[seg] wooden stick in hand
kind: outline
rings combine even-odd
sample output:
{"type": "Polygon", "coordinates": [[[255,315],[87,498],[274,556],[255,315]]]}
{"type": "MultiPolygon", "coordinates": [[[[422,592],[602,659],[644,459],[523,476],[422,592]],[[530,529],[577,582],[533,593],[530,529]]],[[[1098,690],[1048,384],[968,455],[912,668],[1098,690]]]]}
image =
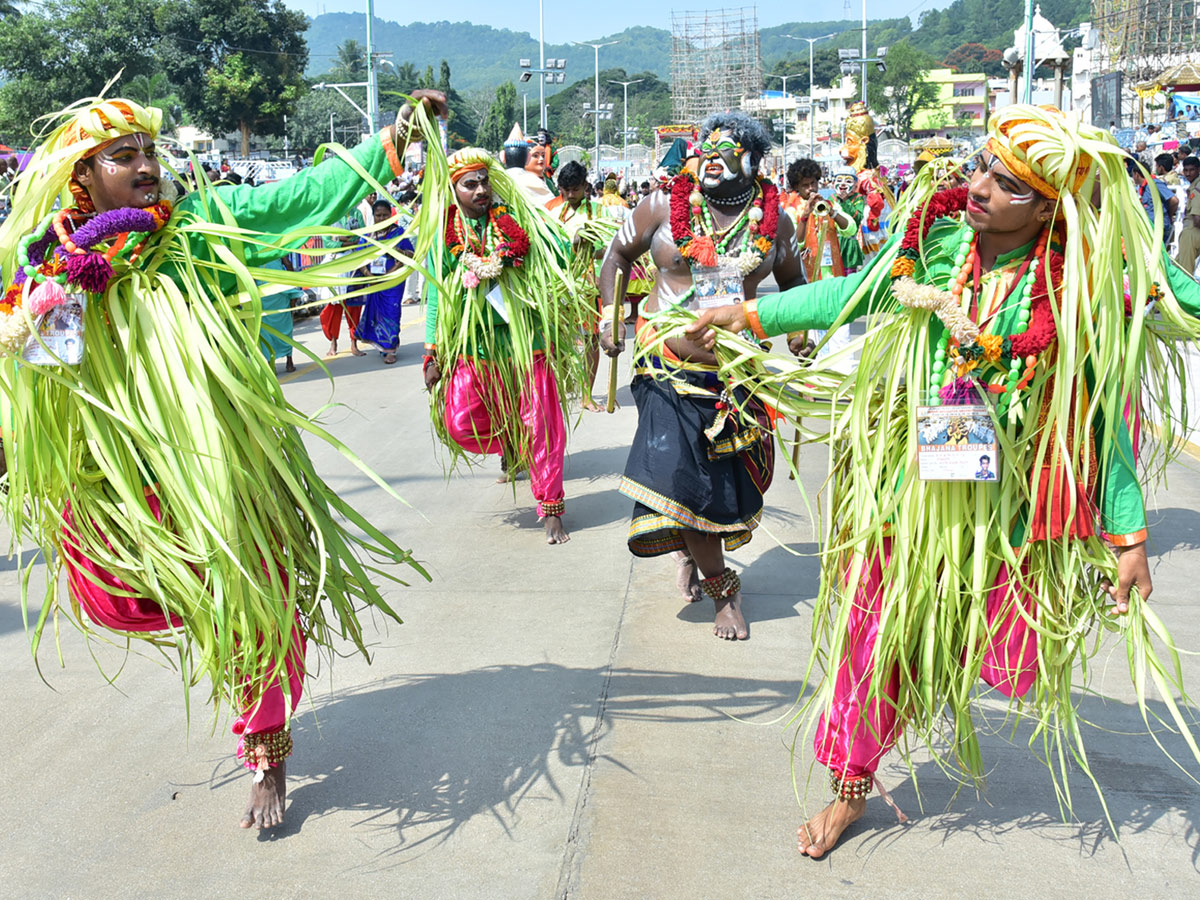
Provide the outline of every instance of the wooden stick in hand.
{"type": "MultiPolygon", "coordinates": [[[[625,273],[619,271],[616,273],[613,294],[613,307],[612,338],[615,343],[619,328],[624,330],[625,273]]],[[[611,357],[610,362],[609,384],[606,408],[607,413],[613,413],[616,407],[616,394],[617,390],[619,357],[611,357]]]]}

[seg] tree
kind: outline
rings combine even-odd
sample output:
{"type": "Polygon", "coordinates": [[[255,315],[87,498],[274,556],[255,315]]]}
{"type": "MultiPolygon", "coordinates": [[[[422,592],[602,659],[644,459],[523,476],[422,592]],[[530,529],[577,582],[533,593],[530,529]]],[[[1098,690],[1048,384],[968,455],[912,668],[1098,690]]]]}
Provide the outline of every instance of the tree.
{"type": "MultiPolygon", "coordinates": [[[[808,48],[804,46],[803,53],[789,56],[779,60],[766,71],[773,75],[790,75],[797,74],[802,77],[788,79],[789,93],[807,94],[808,84],[809,59],[808,48]]],[[[832,46],[821,47],[815,46],[813,56],[813,81],[814,87],[826,88],[835,86],[840,78],[840,66],[836,47],[832,46]]],[[[781,90],[780,78],[764,78],[764,89],[781,90]]]]}
{"type": "Polygon", "coordinates": [[[171,131],[184,122],[183,110],[176,92],[164,73],[157,72],[150,75],[140,74],[125,80],[119,89],[122,95],[145,106],[160,108],[163,113],[163,130],[171,131]]]}
{"type": "Polygon", "coordinates": [[[200,125],[217,134],[240,131],[242,155],[248,155],[250,133],[281,135],[285,116],[292,114],[307,87],[302,74],[309,54],[302,35],[309,23],[305,14],[287,9],[281,0],[166,0],[155,21],[163,35],[162,56],[185,104],[200,125]]]}
{"type": "Polygon", "coordinates": [[[477,139],[479,145],[488,150],[499,152],[517,117],[516,107],[517,95],[513,82],[509,81],[500,85],[483,123],[478,130],[477,139]]]}
{"type": "Polygon", "coordinates": [[[336,80],[351,82],[366,80],[366,48],[355,39],[348,39],[338,45],[335,67],[330,74],[336,76],[336,80]]]}
{"type": "MultiPolygon", "coordinates": [[[[868,76],[867,93],[869,107],[882,114],[886,120],[895,126],[898,136],[907,141],[911,135],[913,119],[920,110],[938,107],[939,86],[925,80],[929,70],[935,64],[933,59],[904,40],[890,47],[886,59],[886,72],[871,71],[868,76]]],[[[855,77],[861,92],[861,73],[855,77]]]]}
{"type": "Polygon", "coordinates": [[[31,124],[38,118],[86,97],[99,95],[108,82],[123,72],[126,78],[150,74],[161,69],[154,58],[158,37],[153,18],[161,0],[131,0],[116,5],[98,0],[48,0],[20,16],[5,16],[0,31],[0,68],[6,80],[0,88],[0,132],[8,142],[22,147],[31,141],[31,124]]]}
{"type": "Polygon", "coordinates": [[[964,43],[951,52],[944,60],[943,64],[960,72],[980,72],[989,76],[998,76],[1004,73],[1002,62],[1002,52],[977,43],[964,43]]]}
{"type": "Polygon", "coordinates": [[[348,146],[354,146],[362,130],[363,118],[343,97],[333,90],[311,90],[300,99],[296,106],[296,112],[288,118],[288,131],[291,141],[297,148],[312,151],[318,146],[331,140],[331,123],[332,127],[332,139],[348,146]]]}

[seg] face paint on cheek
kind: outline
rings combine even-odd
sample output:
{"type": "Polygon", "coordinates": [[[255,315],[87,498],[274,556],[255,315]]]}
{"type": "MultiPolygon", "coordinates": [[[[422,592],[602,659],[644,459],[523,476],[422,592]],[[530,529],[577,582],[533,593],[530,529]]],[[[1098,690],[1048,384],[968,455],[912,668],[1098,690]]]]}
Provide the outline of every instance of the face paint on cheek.
{"type": "Polygon", "coordinates": [[[1032,189],[1027,192],[1021,193],[1015,193],[1011,195],[1010,204],[1018,206],[1024,206],[1032,203],[1036,195],[1032,189]]]}
{"type": "Polygon", "coordinates": [[[108,155],[102,153],[96,155],[96,164],[107,174],[111,176],[115,176],[119,170],[117,163],[108,155]]]}

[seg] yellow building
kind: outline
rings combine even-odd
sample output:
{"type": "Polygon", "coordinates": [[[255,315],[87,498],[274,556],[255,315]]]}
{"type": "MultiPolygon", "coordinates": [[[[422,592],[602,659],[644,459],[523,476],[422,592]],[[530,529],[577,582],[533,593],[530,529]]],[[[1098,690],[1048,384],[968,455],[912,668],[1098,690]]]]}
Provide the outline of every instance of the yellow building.
{"type": "Polygon", "coordinates": [[[920,110],[915,115],[912,125],[912,135],[913,139],[937,136],[961,135],[965,132],[982,134],[985,128],[990,96],[987,76],[982,73],[961,73],[945,68],[929,70],[924,80],[938,85],[937,106],[920,110]]]}

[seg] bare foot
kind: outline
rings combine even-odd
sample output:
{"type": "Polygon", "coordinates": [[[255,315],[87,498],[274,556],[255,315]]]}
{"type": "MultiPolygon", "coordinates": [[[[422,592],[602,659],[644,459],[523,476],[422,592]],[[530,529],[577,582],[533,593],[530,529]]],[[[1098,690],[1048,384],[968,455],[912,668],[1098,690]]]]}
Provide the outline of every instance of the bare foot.
{"type": "Polygon", "coordinates": [[[384,364],[392,365],[396,362],[396,351],[390,351],[384,354],[383,359],[384,364]]]}
{"type": "Polygon", "coordinates": [[[724,640],[746,640],[749,635],[748,628],[740,611],[741,597],[740,591],[731,596],[720,600],[715,601],[716,613],[714,623],[714,635],[724,640]]]}
{"type": "Polygon", "coordinates": [[[337,341],[332,341],[325,355],[326,358],[331,358],[337,355],[338,352],[337,347],[337,341]]]}
{"type": "Polygon", "coordinates": [[[265,771],[263,781],[252,783],[249,801],[239,825],[247,829],[256,826],[260,829],[273,827],[283,823],[286,792],[286,761],[282,761],[265,771]]]}
{"type": "Polygon", "coordinates": [[[292,357],[288,356],[286,359],[285,370],[286,373],[291,373],[297,371],[292,357]]]}
{"type": "Polygon", "coordinates": [[[571,539],[566,531],[559,516],[548,515],[544,517],[544,525],[547,543],[552,545],[566,543],[571,539]]]}
{"type": "Polygon", "coordinates": [[[352,342],[350,347],[350,351],[353,356],[359,357],[366,356],[365,352],[359,349],[356,343],[352,342]]]}
{"type": "Polygon", "coordinates": [[[866,804],[866,798],[847,800],[835,799],[819,814],[797,829],[798,851],[816,860],[835,847],[845,829],[864,815],[866,804]]]}
{"type": "Polygon", "coordinates": [[[594,398],[590,395],[582,401],[582,408],[585,410],[595,412],[602,412],[603,408],[597,404],[594,398]]]}
{"type": "Polygon", "coordinates": [[[684,600],[690,603],[699,601],[704,598],[697,567],[693,559],[685,551],[676,551],[673,555],[677,561],[677,586],[684,600]]]}

